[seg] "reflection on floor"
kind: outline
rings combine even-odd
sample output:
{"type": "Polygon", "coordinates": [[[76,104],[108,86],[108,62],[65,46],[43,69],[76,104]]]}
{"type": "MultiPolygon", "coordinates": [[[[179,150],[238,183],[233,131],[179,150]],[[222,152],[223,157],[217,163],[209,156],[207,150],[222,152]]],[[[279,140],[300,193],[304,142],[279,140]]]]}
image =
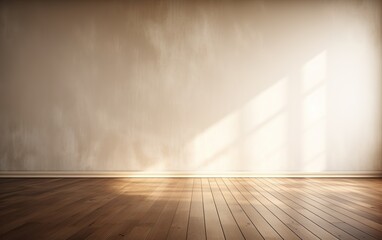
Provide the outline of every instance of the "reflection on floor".
{"type": "Polygon", "coordinates": [[[236,239],[382,239],[382,179],[362,179],[254,178],[131,178],[109,179],[81,179],[0,179],[0,239],[236,239]]]}

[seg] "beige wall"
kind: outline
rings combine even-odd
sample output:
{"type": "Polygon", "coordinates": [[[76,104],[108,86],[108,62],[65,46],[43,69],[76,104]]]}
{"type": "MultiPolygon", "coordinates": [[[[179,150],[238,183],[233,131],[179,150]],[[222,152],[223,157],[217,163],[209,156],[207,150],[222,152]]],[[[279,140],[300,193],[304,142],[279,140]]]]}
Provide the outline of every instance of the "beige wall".
{"type": "Polygon", "coordinates": [[[334,1],[243,1],[190,1],[0,1],[0,170],[84,170],[201,171],[250,171],[261,172],[284,171],[302,171],[306,172],[382,170],[381,114],[382,110],[381,39],[381,1],[350,0],[334,1]]]}

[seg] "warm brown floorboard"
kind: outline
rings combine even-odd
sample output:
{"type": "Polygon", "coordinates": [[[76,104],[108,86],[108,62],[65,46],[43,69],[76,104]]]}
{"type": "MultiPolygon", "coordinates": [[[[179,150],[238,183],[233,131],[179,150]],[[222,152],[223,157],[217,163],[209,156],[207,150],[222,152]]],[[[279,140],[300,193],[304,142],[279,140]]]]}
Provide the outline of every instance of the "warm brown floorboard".
{"type": "Polygon", "coordinates": [[[382,239],[382,179],[327,178],[170,178],[59,179],[0,179],[0,239],[157,239],[378,239],[382,239]]]}

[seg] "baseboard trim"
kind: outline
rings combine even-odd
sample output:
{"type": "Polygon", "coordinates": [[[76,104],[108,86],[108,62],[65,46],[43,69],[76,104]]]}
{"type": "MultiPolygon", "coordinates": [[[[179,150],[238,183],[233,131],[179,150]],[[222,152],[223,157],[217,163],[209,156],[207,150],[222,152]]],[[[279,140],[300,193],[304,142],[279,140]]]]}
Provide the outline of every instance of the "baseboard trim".
{"type": "Polygon", "coordinates": [[[267,173],[263,172],[225,172],[221,173],[203,172],[180,172],[176,171],[168,172],[152,172],[130,171],[76,171],[0,171],[0,178],[124,178],[149,177],[153,178],[162,177],[164,178],[173,177],[181,178],[179,177],[284,177],[307,178],[382,178],[382,171],[358,171],[318,172],[271,172],[267,173]]]}

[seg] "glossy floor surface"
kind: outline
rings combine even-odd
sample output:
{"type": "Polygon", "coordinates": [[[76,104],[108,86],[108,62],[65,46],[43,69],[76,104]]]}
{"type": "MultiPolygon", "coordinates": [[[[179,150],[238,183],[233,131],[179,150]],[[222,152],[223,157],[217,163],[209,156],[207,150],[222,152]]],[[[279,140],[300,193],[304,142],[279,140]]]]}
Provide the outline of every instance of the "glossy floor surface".
{"type": "Polygon", "coordinates": [[[382,239],[382,179],[276,178],[145,178],[79,179],[0,179],[0,239],[178,239],[308,239],[382,239]]]}

